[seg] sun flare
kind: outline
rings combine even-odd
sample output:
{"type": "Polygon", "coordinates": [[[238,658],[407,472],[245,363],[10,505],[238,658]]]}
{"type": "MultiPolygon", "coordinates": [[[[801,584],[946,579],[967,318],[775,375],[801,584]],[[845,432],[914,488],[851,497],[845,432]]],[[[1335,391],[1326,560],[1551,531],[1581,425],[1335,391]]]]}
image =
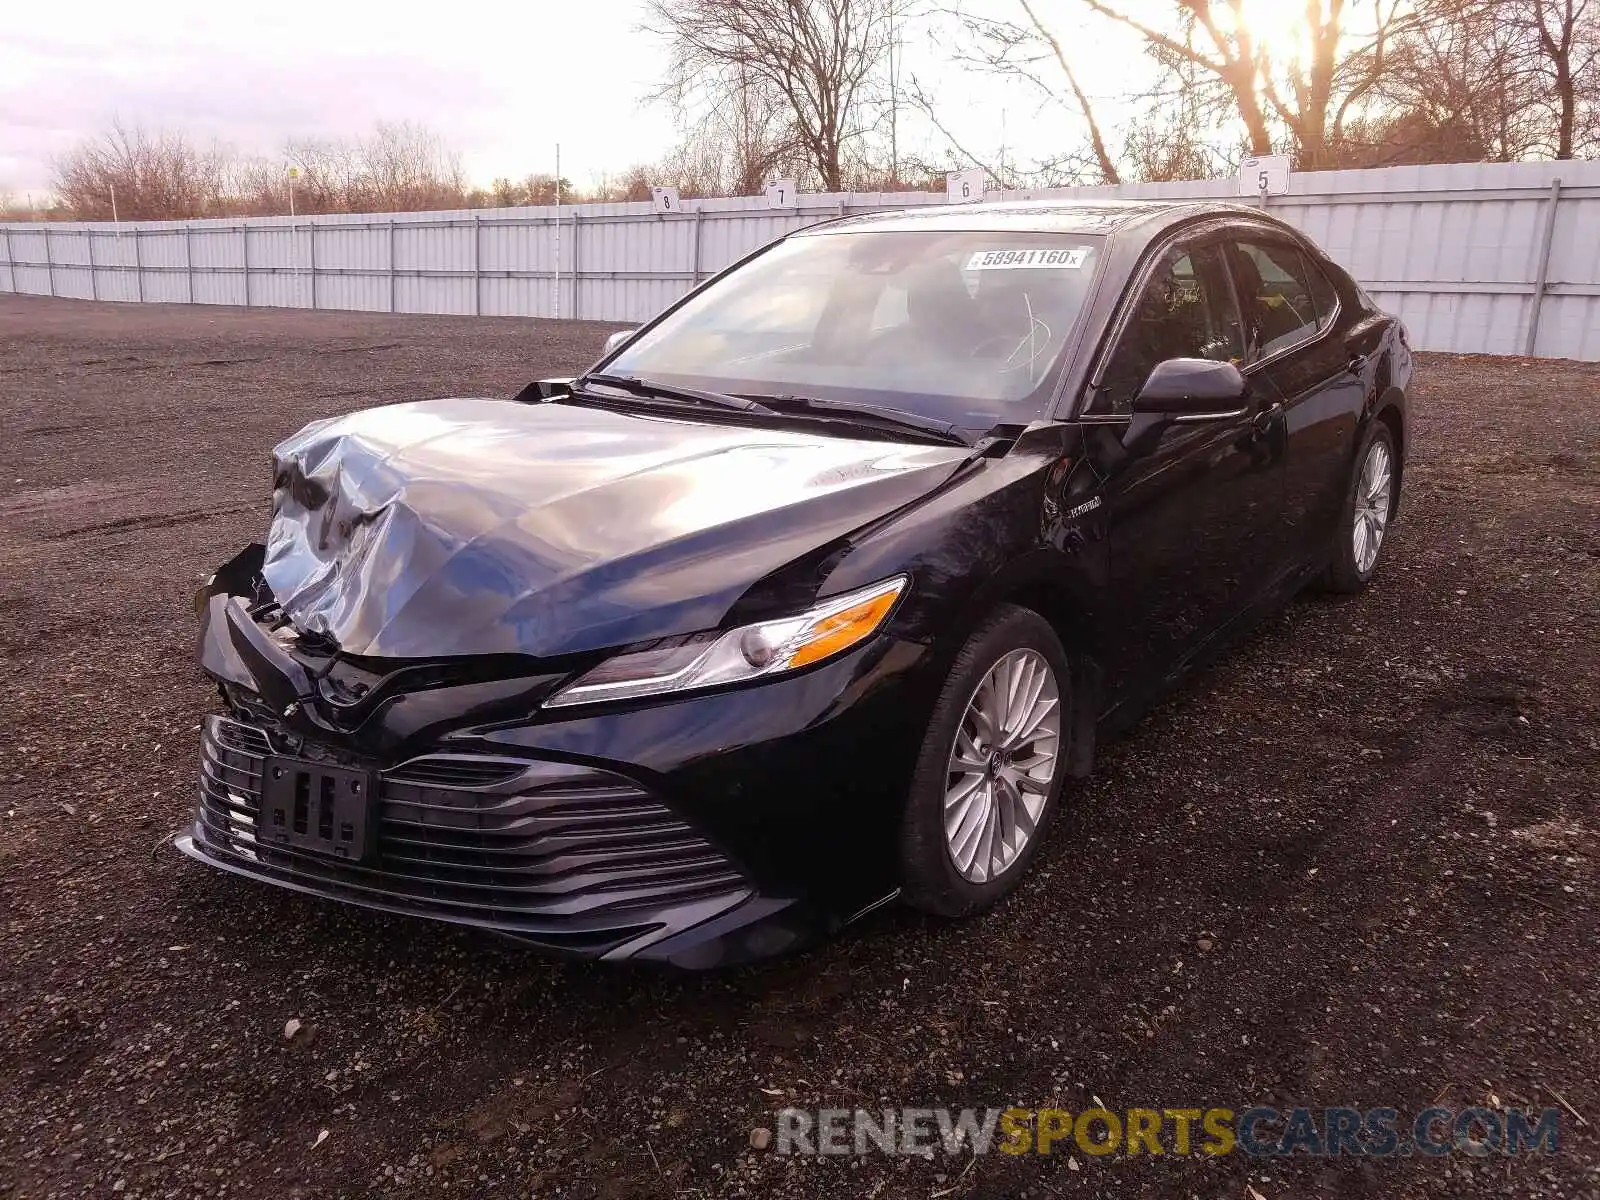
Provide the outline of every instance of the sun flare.
{"type": "MultiPolygon", "coordinates": [[[[1275,61],[1286,62],[1301,58],[1305,51],[1308,32],[1304,5],[1293,0],[1242,0],[1239,4],[1240,22],[1257,44],[1275,61]]],[[[1216,12],[1232,16],[1226,5],[1218,5],[1216,12]]]]}

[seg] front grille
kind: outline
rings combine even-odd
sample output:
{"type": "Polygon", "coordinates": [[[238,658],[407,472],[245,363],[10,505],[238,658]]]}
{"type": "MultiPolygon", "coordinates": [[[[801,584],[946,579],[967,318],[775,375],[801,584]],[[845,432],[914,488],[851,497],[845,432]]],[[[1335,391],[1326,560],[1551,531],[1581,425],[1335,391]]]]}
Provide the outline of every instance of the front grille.
{"type": "Polygon", "coordinates": [[[750,886],[729,860],[645,789],[621,775],[576,765],[504,756],[431,753],[380,772],[375,853],[358,865],[257,841],[255,834],[264,761],[275,750],[266,732],[227,717],[211,717],[203,729],[200,819],[208,848],[323,893],[477,923],[593,951],[652,929],[651,910],[744,893],[750,886]]]}
{"type": "Polygon", "coordinates": [[[215,733],[218,741],[228,748],[244,754],[263,757],[271,753],[270,741],[264,731],[233,720],[218,718],[215,723],[215,733]]]}
{"type": "Polygon", "coordinates": [[[386,773],[386,778],[395,782],[426,785],[432,784],[450,787],[482,787],[502,782],[521,773],[527,766],[526,761],[512,758],[451,754],[436,754],[410,760],[386,773]]]}

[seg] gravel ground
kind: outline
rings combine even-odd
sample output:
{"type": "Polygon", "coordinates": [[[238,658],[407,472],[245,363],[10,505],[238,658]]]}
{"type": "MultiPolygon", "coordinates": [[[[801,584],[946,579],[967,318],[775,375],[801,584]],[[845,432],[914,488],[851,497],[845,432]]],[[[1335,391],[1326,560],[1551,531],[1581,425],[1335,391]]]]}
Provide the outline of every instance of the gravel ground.
{"type": "Polygon", "coordinates": [[[888,911],[801,959],[708,977],[553,964],[470,934],[305,899],[206,870],[166,845],[193,805],[199,722],[214,700],[193,662],[191,594],[202,574],[264,528],[269,446],[308,420],[374,403],[450,394],[508,394],[529,378],[582,366],[608,327],[527,321],[105,305],[0,296],[0,1013],[0,1194],[19,1196],[1104,1196],[1600,1196],[1600,814],[1600,368],[1579,363],[1423,356],[1415,401],[1415,452],[1403,515],[1374,589],[1355,601],[1301,600],[1106,750],[1019,894],[991,914],[955,928],[888,911]],[[1138,1106],[1562,1106],[1561,1148],[1552,1156],[1384,1160],[1036,1157],[795,1159],[747,1148],[783,1105],[1093,1106],[1138,1106]]]}

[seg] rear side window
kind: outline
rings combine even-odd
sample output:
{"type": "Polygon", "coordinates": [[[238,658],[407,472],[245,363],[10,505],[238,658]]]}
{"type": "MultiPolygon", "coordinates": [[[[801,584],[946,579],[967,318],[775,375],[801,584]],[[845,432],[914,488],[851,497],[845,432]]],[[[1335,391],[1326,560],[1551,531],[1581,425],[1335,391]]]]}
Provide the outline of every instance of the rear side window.
{"type": "Polygon", "coordinates": [[[1305,265],[1308,279],[1317,314],[1319,331],[1325,329],[1332,323],[1339,304],[1338,294],[1333,283],[1313,258],[1302,252],[1302,260],[1305,265]]]}
{"type": "MultiPolygon", "coordinates": [[[[1248,347],[1252,358],[1271,356],[1315,335],[1327,322],[1321,319],[1311,280],[1313,270],[1298,248],[1283,242],[1238,242],[1234,262],[1236,282],[1245,319],[1248,347]]],[[[1331,301],[1326,313],[1329,320],[1333,311],[1331,301]]]]}

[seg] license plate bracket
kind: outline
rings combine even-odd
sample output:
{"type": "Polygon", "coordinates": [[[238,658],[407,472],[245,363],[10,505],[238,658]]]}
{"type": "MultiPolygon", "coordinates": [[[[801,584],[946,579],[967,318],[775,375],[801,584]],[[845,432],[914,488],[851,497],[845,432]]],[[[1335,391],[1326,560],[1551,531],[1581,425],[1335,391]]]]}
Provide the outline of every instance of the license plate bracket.
{"type": "Polygon", "coordinates": [[[272,756],[263,761],[262,803],[257,823],[257,838],[260,843],[298,849],[337,859],[358,862],[367,856],[371,847],[375,774],[367,770],[302,759],[272,756]]]}

